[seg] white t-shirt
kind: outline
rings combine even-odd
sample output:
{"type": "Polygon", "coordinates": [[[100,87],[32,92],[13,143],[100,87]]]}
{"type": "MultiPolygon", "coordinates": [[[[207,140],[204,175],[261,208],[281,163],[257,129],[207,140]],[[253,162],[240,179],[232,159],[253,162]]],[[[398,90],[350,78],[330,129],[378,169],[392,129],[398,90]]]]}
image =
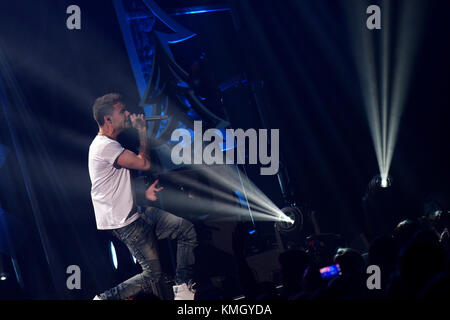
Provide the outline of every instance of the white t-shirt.
{"type": "Polygon", "coordinates": [[[97,228],[101,230],[121,228],[136,220],[139,216],[135,209],[132,194],[130,173],[129,169],[121,167],[115,164],[116,159],[125,149],[117,141],[102,135],[97,135],[91,144],[89,150],[89,173],[92,185],[91,192],[91,196],[95,213],[97,228]]]}

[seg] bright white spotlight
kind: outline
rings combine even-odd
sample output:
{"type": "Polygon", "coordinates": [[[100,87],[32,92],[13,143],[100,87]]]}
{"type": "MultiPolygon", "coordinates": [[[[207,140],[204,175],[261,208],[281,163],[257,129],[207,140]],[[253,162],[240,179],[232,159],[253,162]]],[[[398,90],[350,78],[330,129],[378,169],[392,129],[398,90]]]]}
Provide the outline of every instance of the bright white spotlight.
{"type": "Polygon", "coordinates": [[[382,188],[387,188],[391,186],[392,182],[392,178],[388,175],[384,174],[377,177],[377,184],[382,188]]]}
{"type": "Polygon", "coordinates": [[[0,281],[4,281],[7,280],[8,276],[9,275],[5,272],[2,272],[0,275],[0,281]]]}
{"type": "Polygon", "coordinates": [[[291,232],[295,230],[301,229],[303,225],[303,215],[298,207],[286,207],[281,210],[278,220],[275,224],[275,227],[281,232],[291,232]]]}
{"type": "Polygon", "coordinates": [[[380,173],[383,178],[377,186],[387,188],[391,184],[387,176],[391,166],[400,127],[400,123],[407,99],[414,59],[417,52],[418,40],[422,34],[420,22],[425,20],[420,17],[424,11],[422,5],[425,1],[412,0],[402,3],[397,9],[392,10],[391,1],[383,0],[382,4],[383,8],[381,41],[378,41],[378,35],[372,32],[372,37],[360,22],[358,15],[354,15],[353,8],[358,12],[362,11],[365,5],[363,1],[355,1],[353,6],[348,6],[350,22],[351,32],[354,37],[356,66],[360,77],[367,118],[375,150],[376,157],[380,173]],[[380,71],[376,71],[379,53],[381,57],[379,61],[380,71]],[[395,47],[391,49],[391,43],[395,43],[395,47]],[[391,21],[397,22],[393,25],[391,21]],[[395,10],[395,20],[393,13],[395,10]]]}
{"type": "Polygon", "coordinates": [[[282,221],[287,223],[290,224],[294,224],[295,221],[292,219],[288,217],[281,217],[282,221]]]}
{"type": "Polygon", "coordinates": [[[370,182],[369,185],[368,189],[371,190],[375,188],[387,188],[391,186],[392,184],[392,180],[391,176],[384,174],[379,174],[375,176],[374,176],[370,182]]]}
{"type": "Polygon", "coordinates": [[[110,243],[110,252],[113,265],[116,270],[118,267],[117,255],[116,252],[115,247],[112,241],[110,243]]]}

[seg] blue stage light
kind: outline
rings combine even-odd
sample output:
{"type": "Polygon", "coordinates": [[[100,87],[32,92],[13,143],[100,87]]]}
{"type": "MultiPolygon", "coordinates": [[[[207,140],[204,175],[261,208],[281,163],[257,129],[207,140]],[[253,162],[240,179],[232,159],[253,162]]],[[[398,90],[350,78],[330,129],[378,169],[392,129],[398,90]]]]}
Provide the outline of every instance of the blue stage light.
{"type": "Polygon", "coordinates": [[[117,256],[116,252],[115,247],[112,241],[110,243],[110,250],[111,258],[114,268],[117,269],[118,267],[118,263],[117,256]]]}
{"type": "Polygon", "coordinates": [[[176,12],[169,14],[174,16],[179,15],[186,15],[199,14],[217,12],[228,11],[231,9],[226,7],[222,8],[200,8],[202,7],[192,8],[193,7],[190,8],[178,9],[176,12]]]}

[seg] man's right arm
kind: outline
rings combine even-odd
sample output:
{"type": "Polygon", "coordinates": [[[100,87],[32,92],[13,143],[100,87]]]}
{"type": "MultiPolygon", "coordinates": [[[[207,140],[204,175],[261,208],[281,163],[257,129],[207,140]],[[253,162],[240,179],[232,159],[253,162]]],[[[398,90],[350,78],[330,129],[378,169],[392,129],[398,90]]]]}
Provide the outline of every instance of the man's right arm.
{"type": "Polygon", "coordinates": [[[150,161],[147,156],[146,158],[140,154],[136,155],[135,153],[131,151],[126,149],[122,153],[118,158],[117,160],[117,164],[121,166],[129,169],[140,170],[145,171],[150,169],[150,161]]]}
{"type": "Polygon", "coordinates": [[[151,162],[149,156],[149,146],[147,136],[147,130],[145,122],[143,119],[143,115],[139,115],[137,118],[133,117],[133,126],[138,130],[140,143],[139,154],[137,155],[131,151],[126,150],[118,157],[117,162],[120,166],[125,167],[130,169],[139,170],[145,171],[150,169],[151,162]]]}

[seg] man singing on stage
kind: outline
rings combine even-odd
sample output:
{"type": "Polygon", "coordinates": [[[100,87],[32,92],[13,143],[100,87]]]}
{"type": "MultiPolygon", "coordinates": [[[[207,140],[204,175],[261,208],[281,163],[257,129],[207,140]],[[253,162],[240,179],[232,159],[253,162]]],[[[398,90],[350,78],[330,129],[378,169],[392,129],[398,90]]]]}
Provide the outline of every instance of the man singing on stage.
{"type": "MultiPolygon", "coordinates": [[[[93,115],[99,126],[99,133],[92,142],[89,151],[89,173],[92,185],[91,194],[98,230],[109,230],[127,246],[142,268],[143,272],[127,280],[113,288],[95,296],[94,300],[125,299],[133,297],[143,292],[152,292],[158,295],[157,285],[161,277],[161,268],[157,250],[157,240],[169,237],[177,240],[177,253],[176,284],[173,288],[176,300],[193,300],[194,294],[192,279],[193,275],[194,254],[193,250],[197,244],[196,233],[193,224],[181,218],[157,208],[149,207],[141,215],[137,210],[133,200],[130,173],[130,169],[139,170],[149,170],[151,163],[148,153],[149,149],[147,135],[147,127],[143,115],[129,114],[120,94],[111,93],[96,99],[93,108],[93,115]],[[122,147],[116,139],[120,132],[131,127],[135,128],[139,134],[140,145],[138,156],[133,152],[122,147]]],[[[157,187],[158,179],[145,192],[146,198],[152,201],[157,201],[157,194],[163,189],[157,187]]]]}

